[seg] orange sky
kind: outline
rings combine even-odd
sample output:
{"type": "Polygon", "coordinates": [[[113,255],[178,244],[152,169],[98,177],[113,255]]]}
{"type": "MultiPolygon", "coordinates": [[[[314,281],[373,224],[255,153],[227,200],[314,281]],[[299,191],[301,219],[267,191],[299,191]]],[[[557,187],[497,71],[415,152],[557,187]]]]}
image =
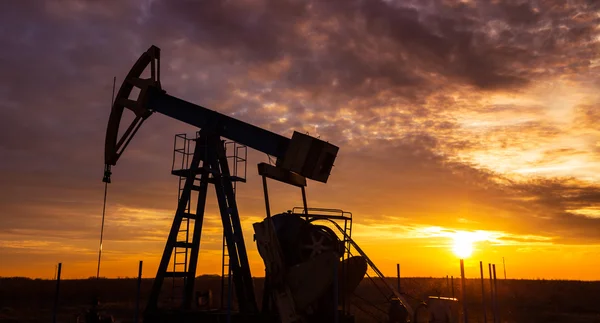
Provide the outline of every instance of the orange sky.
{"type": "MultiPolygon", "coordinates": [[[[162,49],[162,86],[168,93],[290,137],[294,130],[307,132],[340,146],[340,152],[328,184],[308,183],[309,206],[345,209],[354,213],[353,237],[385,274],[393,275],[398,261],[405,276],[458,276],[458,260],[452,251],[455,236],[468,236],[475,250],[466,263],[468,277],[478,276],[478,260],[500,265],[505,257],[508,277],[600,280],[600,182],[599,75],[600,6],[591,1],[553,1],[517,4],[510,1],[367,1],[349,6],[334,2],[244,1],[219,5],[215,0],[184,5],[176,1],[120,1],[92,3],[68,0],[59,3],[0,3],[0,22],[15,32],[1,32],[0,84],[0,276],[53,277],[55,264],[63,261],[65,278],[95,276],[103,191],[102,176],[104,139],[113,74],[120,83],[137,57],[153,43],[162,49]]],[[[102,276],[136,276],[138,260],[145,262],[144,276],[154,276],[176,205],[177,179],[170,175],[173,134],[196,130],[159,114],[147,120],[113,171],[113,183],[109,185],[102,276]]],[[[255,165],[268,157],[254,151],[249,153],[248,183],[240,185],[238,199],[253,275],[263,275],[262,262],[251,239],[253,223],[264,218],[264,203],[255,165]]],[[[205,222],[198,273],[220,273],[221,236],[214,196],[211,192],[205,222]]],[[[275,183],[272,187],[272,212],[281,212],[301,204],[299,191],[275,183]]]]}

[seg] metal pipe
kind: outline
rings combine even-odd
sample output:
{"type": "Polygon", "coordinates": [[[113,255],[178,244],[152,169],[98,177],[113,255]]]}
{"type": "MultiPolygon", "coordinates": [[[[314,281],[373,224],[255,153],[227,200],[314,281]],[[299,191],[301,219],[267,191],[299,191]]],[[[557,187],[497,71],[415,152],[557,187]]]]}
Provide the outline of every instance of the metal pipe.
{"type": "MultiPolygon", "coordinates": [[[[271,238],[273,233],[271,232],[272,224],[270,222],[271,218],[270,211],[270,207],[268,195],[268,191],[267,180],[266,176],[262,175],[263,188],[265,203],[267,219],[268,224],[267,227],[267,233],[269,238],[271,238]]],[[[267,276],[267,272],[265,272],[265,285],[269,290],[266,288],[263,291],[263,301],[266,299],[265,294],[270,292],[271,285],[270,282],[268,284],[267,276]]],[[[228,307],[227,322],[229,323],[231,314],[230,315],[231,307],[231,297],[228,300],[228,307]]],[[[264,303],[263,305],[263,309],[266,308],[264,303]]],[[[230,297],[231,295],[231,290],[230,293],[230,297]]]]}
{"type": "Polygon", "coordinates": [[[492,266],[489,262],[488,264],[489,273],[490,287],[491,300],[492,310],[492,314],[493,322],[496,323],[496,312],[495,303],[494,288],[492,270],[492,266]]]}
{"type": "Polygon", "coordinates": [[[398,262],[397,267],[397,288],[399,293],[401,293],[401,288],[400,271],[400,265],[398,262]]]}
{"type": "Polygon", "coordinates": [[[53,314],[53,318],[52,322],[55,323],[57,322],[56,317],[57,319],[57,313],[59,297],[60,284],[61,276],[62,263],[58,263],[56,279],[56,287],[54,303],[53,314]]]}
{"type": "Polygon", "coordinates": [[[496,269],[495,264],[492,265],[493,271],[493,275],[494,295],[494,303],[496,320],[497,322],[501,322],[500,317],[500,315],[498,307],[498,299],[497,288],[496,269]]]}
{"type": "Polygon", "coordinates": [[[466,301],[466,286],[465,282],[464,265],[464,260],[460,259],[461,279],[461,295],[463,307],[463,313],[464,323],[468,323],[468,317],[466,301]]]}
{"type": "Polygon", "coordinates": [[[137,285],[136,302],[135,313],[134,322],[137,323],[139,322],[139,315],[140,299],[141,287],[142,279],[142,275],[143,261],[139,260],[138,276],[137,285]]]}
{"type": "Polygon", "coordinates": [[[305,188],[304,186],[301,186],[301,190],[302,194],[303,204],[305,216],[308,216],[308,211],[307,200],[305,188]]]}
{"type": "Polygon", "coordinates": [[[104,199],[102,213],[102,219],[101,226],[100,239],[98,257],[97,270],[97,274],[96,279],[99,279],[100,267],[101,261],[101,257],[103,245],[103,234],[105,218],[106,205],[107,195],[107,186],[108,182],[105,182],[104,193],[104,199]]]}
{"type": "Polygon", "coordinates": [[[265,201],[267,218],[269,218],[269,220],[271,216],[270,212],[270,208],[268,194],[267,180],[265,176],[264,175],[262,176],[263,184],[264,195],[265,201]]]}
{"type": "Polygon", "coordinates": [[[505,258],[503,256],[503,265],[504,273],[504,277],[505,281],[507,279],[506,274],[505,258]]]}
{"type": "Polygon", "coordinates": [[[484,278],[483,265],[481,260],[480,263],[480,269],[481,281],[482,299],[483,319],[485,323],[487,323],[487,317],[485,299],[485,295],[484,278]]]}
{"type": "Polygon", "coordinates": [[[455,293],[454,289],[453,276],[451,276],[450,280],[451,284],[451,288],[452,298],[455,298],[455,293]]]}

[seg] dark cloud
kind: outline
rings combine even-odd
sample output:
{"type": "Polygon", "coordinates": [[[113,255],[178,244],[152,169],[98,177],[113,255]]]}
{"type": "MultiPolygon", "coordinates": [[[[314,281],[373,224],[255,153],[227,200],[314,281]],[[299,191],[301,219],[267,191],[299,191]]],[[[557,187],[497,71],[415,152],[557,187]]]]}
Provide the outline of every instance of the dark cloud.
{"type": "MultiPolygon", "coordinates": [[[[557,8],[552,4],[543,4],[535,8],[527,3],[490,4],[483,1],[475,6],[450,6],[442,2],[430,1],[408,8],[395,3],[374,0],[368,1],[314,3],[290,1],[225,2],[215,1],[180,1],[158,2],[152,7],[146,24],[160,36],[183,37],[201,46],[210,47],[234,64],[242,63],[258,64],[286,59],[291,60],[286,79],[292,84],[311,91],[322,90],[367,94],[385,87],[421,89],[428,87],[436,76],[452,81],[464,82],[483,89],[498,89],[522,86],[539,73],[535,70],[552,68],[573,54],[575,49],[589,57],[588,42],[593,39],[595,20],[583,19],[575,14],[585,14],[589,9],[584,6],[557,8]]],[[[563,63],[563,68],[578,70],[577,66],[563,63]]]]}
{"type": "Polygon", "coordinates": [[[512,24],[534,24],[539,20],[540,15],[528,2],[514,3],[508,2],[501,2],[496,4],[502,10],[502,14],[505,16],[507,21],[512,24]]]}

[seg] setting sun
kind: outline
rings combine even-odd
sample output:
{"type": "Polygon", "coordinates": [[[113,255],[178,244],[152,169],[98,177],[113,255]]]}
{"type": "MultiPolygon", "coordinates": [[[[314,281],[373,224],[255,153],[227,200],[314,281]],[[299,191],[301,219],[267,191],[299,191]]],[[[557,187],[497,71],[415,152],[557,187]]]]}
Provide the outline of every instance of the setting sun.
{"type": "Polygon", "coordinates": [[[470,257],[473,251],[473,241],[472,237],[467,234],[460,232],[458,232],[453,236],[454,242],[452,250],[458,257],[462,259],[470,257]]]}

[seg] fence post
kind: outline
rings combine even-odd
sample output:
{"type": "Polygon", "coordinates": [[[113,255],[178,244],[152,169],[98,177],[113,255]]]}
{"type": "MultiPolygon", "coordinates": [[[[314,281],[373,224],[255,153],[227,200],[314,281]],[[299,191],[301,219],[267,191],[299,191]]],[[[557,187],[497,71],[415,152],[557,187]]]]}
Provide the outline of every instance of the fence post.
{"type": "Polygon", "coordinates": [[[398,262],[397,267],[397,289],[400,294],[401,292],[401,288],[400,271],[400,265],[398,262]]]}
{"type": "Polygon", "coordinates": [[[134,322],[137,323],[139,322],[139,316],[140,296],[141,291],[142,275],[143,261],[140,260],[139,263],[138,274],[137,285],[136,302],[134,322]]]}
{"type": "Polygon", "coordinates": [[[58,263],[56,278],[56,287],[54,303],[53,314],[53,318],[52,322],[55,323],[57,322],[56,317],[57,319],[57,313],[59,297],[60,284],[61,276],[62,263],[58,263]]]}
{"type": "Polygon", "coordinates": [[[464,323],[468,323],[468,317],[466,301],[466,286],[465,282],[464,265],[464,260],[460,259],[461,279],[461,295],[463,307],[463,313],[464,323]]]}
{"type": "Polygon", "coordinates": [[[495,301],[494,288],[492,270],[492,266],[489,262],[488,264],[489,274],[490,288],[492,311],[493,317],[492,315],[493,321],[495,323],[496,323],[496,312],[495,301]]]}
{"type": "Polygon", "coordinates": [[[481,281],[482,297],[482,301],[483,315],[484,323],[487,323],[487,317],[485,299],[485,295],[484,278],[483,265],[481,260],[480,262],[480,269],[481,281]]]}
{"type": "Polygon", "coordinates": [[[498,305],[497,283],[496,273],[496,269],[495,264],[492,265],[493,270],[493,274],[494,294],[494,305],[496,314],[496,318],[497,322],[501,322],[500,319],[500,315],[498,305]]]}

